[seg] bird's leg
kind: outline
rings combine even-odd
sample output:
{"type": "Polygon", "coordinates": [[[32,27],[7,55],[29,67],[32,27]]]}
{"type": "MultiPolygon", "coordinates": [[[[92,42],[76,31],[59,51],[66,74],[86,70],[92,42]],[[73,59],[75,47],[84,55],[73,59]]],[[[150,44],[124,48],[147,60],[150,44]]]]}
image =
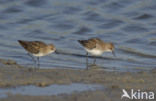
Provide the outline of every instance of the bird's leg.
{"type": "Polygon", "coordinates": [[[88,51],[86,54],[86,67],[88,71],[88,51]]]}
{"type": "Polygon", "coordinates": [[[34,57],[29,53],[27,53],[29,57],[30,56],[31,57],[35,64],[36,66],[36,61],[34,57]]]}
{"type": "Polygon", "coordinates": [[[94,60],[93,64],[95,65],[96,61],[96,56],[94,56],[94,60]]]}
{"type": "Polygon", "coordinates": [[[40,68],[40,64],[39,57],[37,57],[38,64],[38,68],[40,68]]]}

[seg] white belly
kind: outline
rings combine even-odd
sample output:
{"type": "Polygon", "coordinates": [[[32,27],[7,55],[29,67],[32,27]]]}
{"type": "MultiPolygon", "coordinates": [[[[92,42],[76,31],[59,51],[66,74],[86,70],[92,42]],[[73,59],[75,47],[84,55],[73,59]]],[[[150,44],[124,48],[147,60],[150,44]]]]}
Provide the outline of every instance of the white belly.
{"type": "Polygon", "coordinates": [[[45,56],[49,54],[55,52],[53,50],[46,53],[43,53],[41,52],[37,54],[33,54],[33,55],[38,57],[45,56]]]}
{"type": "Polygon", "coordinates": [[[96,49],[88,50],[90,49],[85,49],[87,52],[93,55],[98,56],[102,55],[103,51],[96,49]]]}
{"type": "Polygon", "coordinates": [[[45,56],[47,54],[39,53],[37,54],[33,54],[33,55],[38,57],[45,56]]]}

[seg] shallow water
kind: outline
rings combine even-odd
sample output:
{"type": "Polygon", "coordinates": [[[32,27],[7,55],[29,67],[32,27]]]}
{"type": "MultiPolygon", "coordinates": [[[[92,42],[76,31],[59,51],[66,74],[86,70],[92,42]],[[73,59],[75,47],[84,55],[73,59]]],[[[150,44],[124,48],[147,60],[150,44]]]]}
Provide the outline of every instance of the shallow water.
{"type": "MultiPolygon", "coordinates": [[[[85,51],[77,41],[77,40],[82,39],[87,39],[93,37],[99,37],[103,40],[110,41],[114,43],[116,47],[116,53],[117,57],[113,57],[112,53],[104,53],[102,58],[98,58],[97,63],[99,67],[106,68],[112,70],[118,70],[122,71],[133,70],[148,70],[152,69],[156,67],[156,46],[156,17],[156,1],[154,0],[97,0],[95,1],[85,0],[23,0],[1,0],[0,3],[0,51],[0,58],[10,59],[14,59],[20,64],[27,66],[34,66],[30,57],[26,55],[26,51],[18,44],[17,40],[38,40],[43,41],[47,43],[53,43],[60,52],[60,54],[52,54],[48,56],[41,58],[41,68],[51,68],[55,67],[59,68],[85,68],[85,51]]],[[[93,59],[90,59],[90,63],[92,63],[93,59]]]]}
{"type": "Polygon", "coordinates": [[[76,92],[89,91],[89,90],[91,91],[99,89],[101,89],[104,87],[100,85],[85,84],[75,83],[74,83],[70,85],[51,85],[47,87],[38,87],[30,85],[31,86],[23,86],[14,88],[0,89],[0,98],[6,98],[8,94],[12,94],[14,95],[19,94],[24,95],[39,96],[49,96],[53,95],[66,94],[71,94],[72,92],[76,92]]]}

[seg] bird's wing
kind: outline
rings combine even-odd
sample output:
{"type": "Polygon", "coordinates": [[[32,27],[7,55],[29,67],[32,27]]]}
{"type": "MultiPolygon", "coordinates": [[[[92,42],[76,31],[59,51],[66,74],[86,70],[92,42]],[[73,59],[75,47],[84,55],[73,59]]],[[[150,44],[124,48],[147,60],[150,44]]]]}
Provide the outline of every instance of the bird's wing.
{"type": "Polygon", "coordinates": [[[83,46],[88,49],[91,49],[96,48],[96,43],[92,40],[79,40],[79,43],[83,46]]]}
{"type": "Polygon", "coordinates": [[[19,42],[27,51],[35,54],[39,53],[39,49],[42,47],[45,47],[46,45],[46,44],[40,41],[19,41],[19,42]]]}
{"type": "Polygon", "coordinates": [[[89,49],[93,49],[99,46],[99,44],[103,43],[103,41],[101,39],[97,38],[92,38],[88,40],[88,47],[89,49]]]}
{"type": "Polygon", "coordinates": [[[79,43],[85,47],[85,48],[92,49],[96,48],[98,45],[99,44],[103,43],[103,41],[101,39],[97,38],[90,38],[92,39],[84,40],[79,40],[79,43]]]}

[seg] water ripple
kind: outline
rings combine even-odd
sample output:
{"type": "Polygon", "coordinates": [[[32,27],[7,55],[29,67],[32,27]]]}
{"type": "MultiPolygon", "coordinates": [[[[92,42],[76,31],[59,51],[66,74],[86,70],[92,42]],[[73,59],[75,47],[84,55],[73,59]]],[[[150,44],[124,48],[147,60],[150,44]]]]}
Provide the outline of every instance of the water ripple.
{"type": "Polygon", "coordinates": [[[43,5],[46,5],[46,0],[28,0],[26,3],[27,5],[35,7],[39,7],[43,5]]]}
{"type": "Polygon", "coordinates": [[[108,29],[120,26],[122,23],[123,25],[123,21],[117,20],[110,20],[106,21],[103,25],[102,23],[100,26],[97,27],[104,29],[108,29]]]}
{"type": "Polygon", "coordinates": [[[143,14],[133,19],[142,20],[149,19],[153,17],[152,15],[148,14],[143,14]]]}
{"type": "Polygon", "coordinates": [[[148,30],[148,29],[140,26],[134,25],[128,25],[122,29],[127,32],[137,32],[135,33],[142,32],[147,32],[148,30]]]}
{"type": "MultiPolygon", "coordinates": [[[[97,64],[101,67],[114,70],[115,67],[117,71],[118,70],[135,70],[135,68],[140,67],[148,69],[151,69],[151,67],[155,67],[156,55],[155,57],[156,47],[156,31],[155,27],[156,25],[155,14],[156,2],[153,0],[148,1],[134,0],[93,0],[95,1],[87,0],[0,0],[0,51],[0,58],[11,59],[17,61],[17,63],[25,65],[32,63],[31,59],[25,57],[26,51],[18,44],[17,40],[36,40],[43,41],[46,43],[53,43],[58,50],[62,50],[60,54],[54,54],[41,58],[41,68],[51,68],[56,66],[61,67],[85,68],[86,53],[84,49],[77,41],[94,37],[98,37],[107,42],[113,42],[115,45],[115,50],[117,57],[113,57],[111,53],[104,53],[101,57],[97,57],[97,64]]],[[[89,56],[89,62],[91,63],[93,58],[92,56],[89,56]]]]}

